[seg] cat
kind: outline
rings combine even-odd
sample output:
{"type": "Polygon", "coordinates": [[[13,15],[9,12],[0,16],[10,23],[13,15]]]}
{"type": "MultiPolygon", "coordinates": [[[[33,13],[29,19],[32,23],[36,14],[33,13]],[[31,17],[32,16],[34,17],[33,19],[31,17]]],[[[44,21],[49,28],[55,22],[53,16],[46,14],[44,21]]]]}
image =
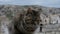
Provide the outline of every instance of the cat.
{"type": "Polygon", "coordinates": [[[39,11],[31,10],[33,9],[29,8],[28,9],[26,14],[20,14],[14,18],[12,22],[10,23],[9,30],[10,34],[34,34],[34,33],[38,28],[39,30],[38,24],[39,26],[40,21],[39,23],[40,18],[40,14],[39,11]]]}

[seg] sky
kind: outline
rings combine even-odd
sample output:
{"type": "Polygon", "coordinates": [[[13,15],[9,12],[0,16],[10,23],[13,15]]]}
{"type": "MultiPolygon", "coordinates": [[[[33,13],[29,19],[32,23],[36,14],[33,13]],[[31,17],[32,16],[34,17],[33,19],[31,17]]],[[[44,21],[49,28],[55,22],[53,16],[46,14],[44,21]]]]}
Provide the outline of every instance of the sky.
{"type": "Polygon", "coordinates": [[[4,5],[8,4],[15,5],[38,5],[50,7],[55,7],[60,8],[60,0],[0,0],[0,5],[4,4],[4,5]]]}

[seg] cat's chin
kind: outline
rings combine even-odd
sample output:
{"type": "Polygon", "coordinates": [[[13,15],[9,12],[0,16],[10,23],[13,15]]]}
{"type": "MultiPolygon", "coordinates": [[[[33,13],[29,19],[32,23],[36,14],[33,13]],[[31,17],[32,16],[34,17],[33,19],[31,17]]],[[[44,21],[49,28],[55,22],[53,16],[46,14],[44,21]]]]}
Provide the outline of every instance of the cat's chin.
{"type": "Polygon", "coordinates": [[[32,27],[27,27],[23,28],[25,29],[25,31],[29,32],[33,32],[37,29],[36,25],[35,27],[30,26],[32,27]]]}

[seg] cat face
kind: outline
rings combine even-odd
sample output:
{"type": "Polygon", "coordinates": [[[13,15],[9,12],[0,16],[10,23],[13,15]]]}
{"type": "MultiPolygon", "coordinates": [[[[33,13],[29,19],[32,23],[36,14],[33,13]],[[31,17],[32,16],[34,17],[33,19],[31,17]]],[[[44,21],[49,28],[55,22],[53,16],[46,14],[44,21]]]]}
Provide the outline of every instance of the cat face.
{"type": "MultiPolygon", "coordinates": [[[[33,10],[32,12],[33,14],[27,13],[29,14],[24,16],[26,16],[24,26],[23,24],[24,29],[28,32],[34,32],[36,30],[37,26],[38,24],[39,26],[39,22],[40,18],[39,17],[38,19],[39,15],[38,16],[34,15],[33,10]]],[[[35,14],[38,14],[38,12],[36,10],[37,13],[35,14]]],[[[35,11],[35,10],[34,9],[34,11],[35,11]]]]}

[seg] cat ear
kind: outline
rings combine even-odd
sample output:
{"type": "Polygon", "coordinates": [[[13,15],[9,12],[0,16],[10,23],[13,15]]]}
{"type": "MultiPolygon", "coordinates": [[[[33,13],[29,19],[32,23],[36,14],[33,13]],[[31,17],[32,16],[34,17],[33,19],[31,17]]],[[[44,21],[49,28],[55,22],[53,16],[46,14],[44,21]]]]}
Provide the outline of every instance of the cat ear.
{"type": "Polygon", "coordinates": [[[27,11],[32,11],[32,8],[30,6],[27,11]]]}

